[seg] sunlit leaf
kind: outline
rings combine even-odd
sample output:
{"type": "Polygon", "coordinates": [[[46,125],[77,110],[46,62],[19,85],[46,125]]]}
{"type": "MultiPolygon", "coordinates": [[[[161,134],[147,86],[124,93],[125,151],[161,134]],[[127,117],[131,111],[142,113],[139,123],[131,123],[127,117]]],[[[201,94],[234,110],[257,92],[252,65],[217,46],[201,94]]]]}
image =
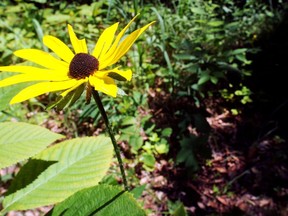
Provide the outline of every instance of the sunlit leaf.
{"type": "Polygon", "coordinates": [[[144,192],[145,188],[146,188],[147,184],[143,184],[143,185],[138,186],[134,188],[129,192],[132,193],[135,199],[137,199],[141,197],[143,192],[144,192]]]}
{"type": "Polygon", "coordinates": [[[47,17],[46,16],[46,21],[49,23],[57,23],[69,21],[70,18],[71,20],[71,17],[69,15],[61,14],[58,13],[58,14],[51,15],[47,17]]]}
{"type": "Polygon", "coordinates": [[[142,209],[134,198],[133,195],[128,192],[124,192],[119,186],[114,186],[102,184],[95,187],[87,188],[76,193],[63,202],[57,205],[47,216],[76,216],[95,215],[99,216],[116,215],[129,215],[142,216],[146,215],[144,210],[142,209]]]}
{"type": "Polygon", "coordinates": [[[0,169],[11,165],[29,158],[35,155],[46,148],[49,145],[58,139],[63,138],[63,136],[59,134],[54,133],[45,128],[38,126],[30,124],[24,123],[18,123],[7,122],[3,123],[0,123],[0,169]]]}
{"type": "Polygon", "coordinates": [[[143,153],[141,159],[141,160],[144,164],[145,165],[150,168],[154,167],[155,163],[156,163],[156,159],[155,158],[152,154],[148,153],[143,153]]]}
{"type": "Polygon", "coordinates": [[[212,21],[208,22],[208,25],[212,27],[216,27],[220,26],[224,24],[224,22],[219,20],[214,20],[216,21],[212,21]]]}
{"type": "Polygon", "coordinates": [[[131,137],[130,135],[129,144],[130,145],[132,149],[131,149],[133,153],[137,153],[138,150],[142,147],[143,143],[144,142],[142,137],[138,135],[132,135],[131,137]]]}
{"type": "Polygon", "coordinates": [[[197,14],[204,15],[207,13],[201,8],[194,7],[192,8],[191,9],[192,13],[197,14]]]}
{"type": "Polygon", "coordinates": [[[96,137],[92,137],[78,138],[62,142],[47,149],[34,157],[33,159],[48,161],[59,161],[51,165],[43,172],[39,175],[37,179],[24,188],[4,198],[3,204],[4,212],[12,210],[22,210],[34,208],[41,206],[49,205],[61,202],[74,193],[85,188],[97,185],[106,173],[111,163],[113,152],[113,148],[108,137],[101,136],[96,137]]]}
{"type": "Polygon", "coordinates": [[[156,143],[155,146],[155,150],[160,154],[165,154],[169,152],[169,145],[167,141],[168,140],[162,139],[161,138],[160,142],[156,143]]]}

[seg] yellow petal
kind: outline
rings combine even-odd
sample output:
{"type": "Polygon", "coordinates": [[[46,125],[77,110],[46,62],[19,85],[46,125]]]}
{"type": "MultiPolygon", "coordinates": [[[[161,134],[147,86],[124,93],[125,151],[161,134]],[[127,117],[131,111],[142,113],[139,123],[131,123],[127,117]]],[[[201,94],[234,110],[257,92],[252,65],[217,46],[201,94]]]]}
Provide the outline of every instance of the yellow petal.
{"type": "Polygon", "coordinates": [[[68,24],[68,30],[70,38],[70,40],[76,54],[79,53],[88,53],[87,47],[85,39],[83,39],[79,40],[74,32],[74,31],[71,25],[68,24]]]}
{"type": "Polygon", "coordinates": [[[120,23],[116,23],[114,24],[103,31],[103,32],[99,38],[93,51],[92,53],[93,57],[94,55],[98,60],[100,55],[104,55],[107,52],[111,45],[115,36],[115,33],[118,27],[118,24],[120,23]]]}
{"type": "Polygon", "coordinates": [[[61,96],[64,97],[70,92],[78,87],[82,84],[86,82],[88,80],[86,79],[82,79],[80,80],[78,81],[80,82],[76,82],[78,83],[74,86],[61,93],[61,96]]]}
{"type": "Polygon", "coordinates": [[[11,72],[13,72],[25,74],[37,74],[35,75],[42,74],[51,74],[51,76],[59,76],[59,79],[62,79],[62,77],[66,77],[68,80],[68,69],[65,68],[65,70],[49,69],[40,68],[31,66],[13,65],[15,66],[6,66],[0,67],[0,71],[11,72]]]}
{"type": "MultiPolygon", "coordinates": [[[[125,27],[116,37],[115,40],[110,48],[106,54],[102,55],[101,56],[99,59],[100,62],[103,62],[109,60],[112,55],[113,57],[113,53],[114,54],[117,47],[118,46],[121,39],[127,30],[133,22],[137,17],[140,14],[137,14],[125,27]]],[[[105,65],[105,67],[101,67],[101,64],[100,67],[102,69],[106,67],[105,65]]]]}
{"type": "Polygon", "coordinates": [[[14,65],[12,66],[6,66],[0,67],[0,71],[13,72],[21,73],[25,74],[34,73],[45,73],[51,71],[50,69],[46,69],[30,66],[14,65]]]}
{"type": "Polygon", "coordinates": [[[78,83],[79,81],[73,79],[71,80],[59,82],[43,82],[35,84],[26,88],[25,88],[21,91],[15,96],[14,96],[10,102],[10,104],[12,104],[19,103],[24,101],[35,97],[46,93],[51,92],[63,90],[70,88],[76,85],[77,81],[78,83]]]}
{"type": "Polygon", "coordinates": [[[12,85],[25,82],[34,81],[44,81],[42,80],[49,81],[62,81],[71,79],[67,76],[59,76],[58,74],[50,73],[43,74],[35,73],[31,73],[29,74],[21,74],[12,76],[0,81],[0,87],[3,87],[12,85]]]}
{"type": "Polygon", "coordinates": [[[108,76],[110,72],[111,73],[112,72],[117,74],[129,81],[132,79],[132,70],[128,69],[129,70],[121,70],[117,69],[120,67],[116,67],[116,68],[109,70],[102,71],[98,71],[93,75],[99,78],[104,78],[108,76]]]}
{"type": "Polygon", "coordinates": [[[14,52],[15,55],[26,60],[30,61],[47,68],[52,69],[67,70],[68,72],[68,67],[69,67],[67,63],[63,61],[59,60],[55,58],[51,55],[43,51],[35,49],[23,49],[14,52]]]}
{"type": "Polygon", "coordinates": [[[67,45],[57,38],[49,35],[47,35],[43,37],[43,43],[56,54],[62,59],[68,63],[70,63],[72,59],[74,56],[73,52],[71,51],[67,45]]]}
{"type": "Polygon", "coordinates": [[[99,79],[99,78],[94,76],[90,76],[89,79],[90,84],[96,89],[94,90],[100,91],[104,93],[113,97],[116,97],[117,95],[117,87],[113,79],[108,77],[103,79],[99,79]]]}
{"type": "Polygon", "coordinates": [[[127,52],[137,39],[148,27],[154,23],[155,22],[152,22],[133,32],[128,36],[124,39],[124,41],[120,43],[115,53],[115,57],[114,55],[113,59],[107,66],[111,65],[117,62],[121,57],[127,53],[127,52]]]}

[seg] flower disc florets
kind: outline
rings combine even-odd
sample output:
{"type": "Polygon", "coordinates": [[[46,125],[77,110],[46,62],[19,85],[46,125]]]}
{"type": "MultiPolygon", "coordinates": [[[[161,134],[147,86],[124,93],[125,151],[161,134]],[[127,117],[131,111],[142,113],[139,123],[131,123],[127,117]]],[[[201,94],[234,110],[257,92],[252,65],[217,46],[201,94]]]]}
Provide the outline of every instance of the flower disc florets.
{"type": "Polygon", "coordinates": [[[69,68],[69,75],[73,78],[78,79],[82,79],[88,77],[96,71],[98,70],[99,66],[99,61],[94,56],[84,53],[79,53],[75,55],[70,63],[69,68]]]}

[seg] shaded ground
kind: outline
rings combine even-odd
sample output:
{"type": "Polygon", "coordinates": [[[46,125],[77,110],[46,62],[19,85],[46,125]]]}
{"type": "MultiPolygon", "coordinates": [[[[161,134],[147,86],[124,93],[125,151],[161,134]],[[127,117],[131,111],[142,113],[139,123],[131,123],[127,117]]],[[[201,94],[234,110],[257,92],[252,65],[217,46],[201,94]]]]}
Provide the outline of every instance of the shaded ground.
{"type": "MultiPolygon", "coordinates": [[[[204,112],[195,107],[189,100],[181,98],[177,101],[155,95],[150,102],[154,116],[154,121],[163,129],[167,124],[174,125],[173,131],[177,131],[174,137],[176,139],[178,124],[184,120],[173,116],[176,110],[181,110],[191,114],[197,112],[204,113],[211,129],[207,145],[212,151],[211,157],[207,158],[199,157],[200,152],[196,152],[200,165],[197,172],[188,173],[187,168],[183,165],[176,165],[160,159],[156,170],[149,176],[151,185],[161,200],[169,199],[173,201],[180,200],[184,204],[190,215],[257,215],[261,216],[272,215],[288,215],[288,144],[283,133],[283,124],[279,126],[279,118],[267,118],[266,113],[249,106],[241,111],[240,115],[232,115],[225,107],[223,103],[211,100],[206,103],[207,110],[204,112]]],[[[172,150],[169,157],[175,158],[180,147],[172,136],[171,143],[172,150]]],[[[192,134],[196,130],[192,122],[187,127],[187,132],[192,134]]],[[[155,212],[163,212],[167,206],[154,206],[155,212]]],[[[148,202],[146,207],[153,208],[153,204],[148,202]]],[[[165,215],[161,213],[155,213],[151,215],[165,215]]]]}

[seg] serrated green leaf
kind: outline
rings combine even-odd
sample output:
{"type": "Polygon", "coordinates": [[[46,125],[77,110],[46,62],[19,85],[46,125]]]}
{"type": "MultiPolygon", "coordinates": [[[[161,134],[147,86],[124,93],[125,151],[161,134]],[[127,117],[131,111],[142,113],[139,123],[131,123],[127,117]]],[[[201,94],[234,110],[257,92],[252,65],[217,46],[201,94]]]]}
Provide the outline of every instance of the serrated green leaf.
{"type": "Polygon", "coordinates": [[[12,210],[24,210],[57,203],[62,201],[76,192],[80,190],[97,184],[103,177],[106,173],[110,165],[113,154],[113,148],[108,137],[100,136],[96,137],[92,137],[78,138],[62,142],[47,149],[34,157],[34,159],[50,161],[58,161],[58,162],[50,166],[38,176],[38,178],[26,187],[4,198],[3,204],[4,212],[12,210]]]}
{"type": "Polygon", "coordinates": [[[5,194],[5,196],[7,196],[25,187],[31,183],[46,169],[50,166],[55,163],[57,163],[57,161],[47,161],[34,159],[30,159],[29,162],[24,165],[17,174],[17,178],[13,180],[8,190],[5,194]]]}
{"type": "Polygon", "coordinates": [[[124,192],[119,186],[114,186],[104,184],[82,190],[76,193],[63,202],[55,206],[55,208],[47,215],[52,216],[84,216],[93,215],[102,216],[113,215],[124,216],[129,215],[146,216],[145,212],[139,205],[135,199],[134,199],[132,194],[128,192],[124,192]]]}
{"type": "Polygon", "coordinates": [[[19,123],[5,122],[0,124],[0,169],[12,165],[16,163],[24,160],[35,155],[46,148],[49,145],[58,139],[63,138],[63,136],[59,134],[54,133],[45,128],[39,126],[26,123],[19,123]]]}

